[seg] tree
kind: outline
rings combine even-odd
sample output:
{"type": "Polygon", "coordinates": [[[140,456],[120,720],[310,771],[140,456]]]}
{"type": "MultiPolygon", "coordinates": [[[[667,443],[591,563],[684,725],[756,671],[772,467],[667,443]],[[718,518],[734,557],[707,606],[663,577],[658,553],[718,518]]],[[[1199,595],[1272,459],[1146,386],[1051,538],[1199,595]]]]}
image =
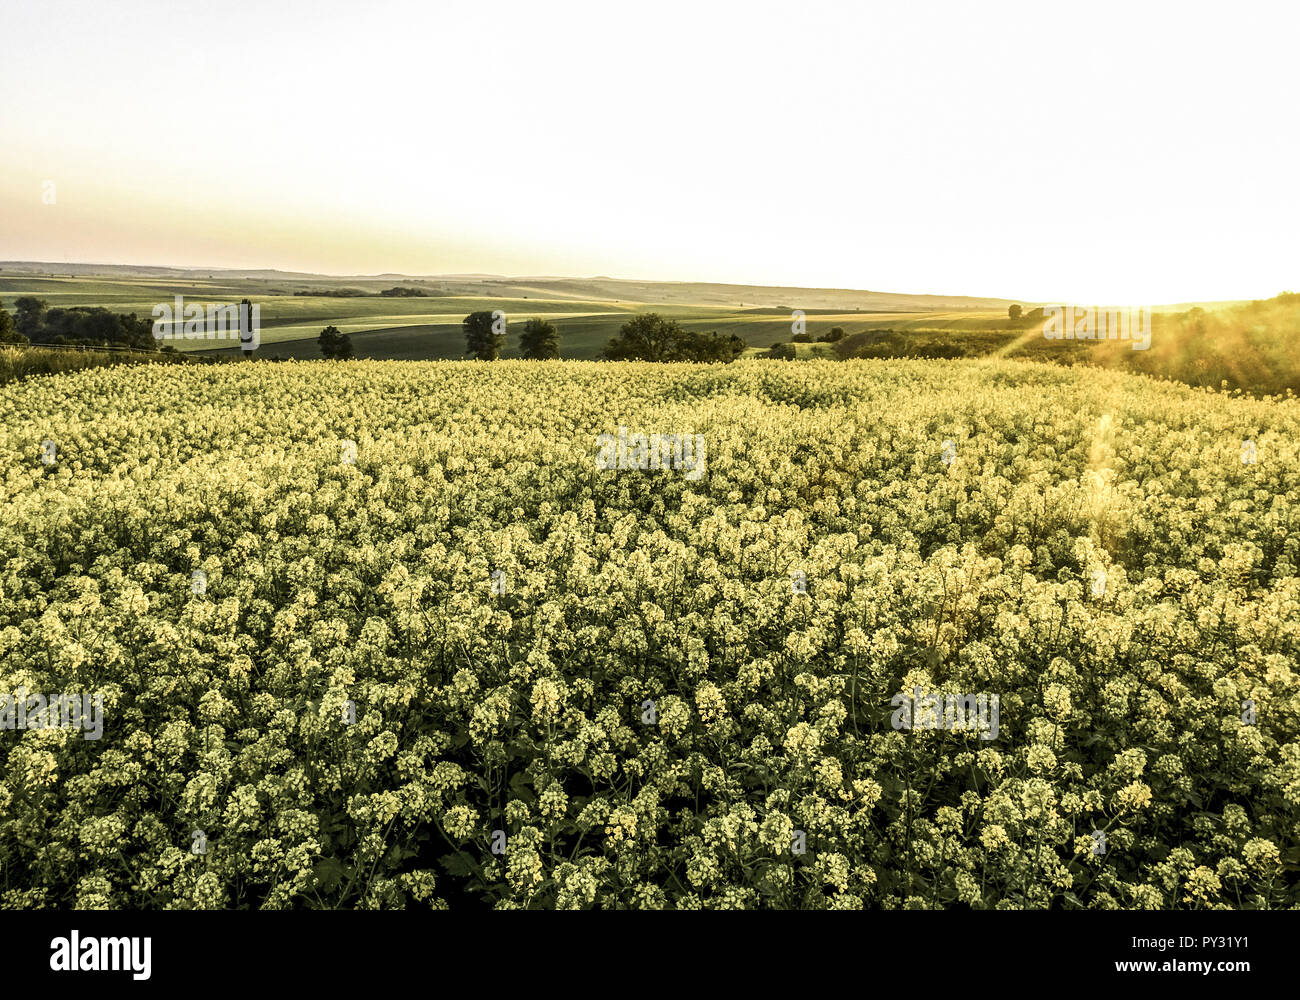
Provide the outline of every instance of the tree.
{"type": "Polygon", "coordinates": [[[724,337],[715,332],[699,333],[683,329],[676,321],[667,319],[654,313],[636,315],[619,329],[619,335],[609,341],[603,356],[611,360],[646,360],[659,362],[682,361],[702,362],[731,361],[740,356],[746,348],[744,340],[734,335],[724,337]]]}
{"type": "Polygon", "coordinates": [[[559,358],[559,342],[558,333],[554,325],[540,318],[533,318],[526,322],[520,340],[520,351],[523,358],[539,360],[559,358]]]}
{"type": "Polygon", "coordinates": [[[87,346],[107,345],[153,351],[159,346],[152,334],[152,323],[147,319],[141,320],[134,314],[114,314],[102,307],[80,306],[51,308],[47,312],[29,304],[25,311],[29,328],[37,316],[41,317],[32,334],[24,334],[35,343],[70,344],[87,346]]]}
{"type": "Polygon", "coordinates": [[[1022,307],[1018,304],[1011,304],[1008,310],[1009,317],[1013,322],[1021,320],[1022,315],[1022,307]]]}
{"type": "Polygon", "coordinates": [[[792,344],[778,343],[771,346],[768,353],[768,357],[783,360],[794,360],[797,356],[797,351],[792,344]]]}
{"type": "Polygon", "coordinates": [[[656,313],[638,314],[621,326],[618,335],[608,341],[604,356],[611,360],[633,360],[666,361],[677,360],[674,356],[684,331],[676,321],[667,319],[656,313]]]}
{"type": "Polygon", "coordinates": [[[499,311],[478,311],[466,316],[462,323],[466,341],[466,353],[485,361],[496,360],[504,347],[506,339],[504,314],[499,311]]]}
{"type": "Polygon", "coordinates": [[[318,339],[318,344],[324,357],[333,360],[345,360],[352,357],[353,351],[350,336],[342,333],[335,327],[331,325],[323,330],[318,339]]]}
{"type": "Polygon", "coordinates": [[[700,362],[732,362],[743,354],[747,346],[745,341],[736,335],[722,336],[715,331],[706,334],[684,331],[678,345],[676,360],[700,362]]]}
{"type": "Polygon", "coordinates": [[[23,345],[29,343],[28,338],[18,332],[10,315],[0,303],[0,344],[16,344],[23,345]]]}
{"type": "Polygon", "coordinates": [[[843,339],[845,335],[845,331],[839,327],[834,327],[819,338],[819,342],[828,343],[836,342],[843,339]]]}
{"type": "Polygon", "coordinates": [[[44,315],[48,305],[46,301],[30,296],[24,296],[15,300],[15,324],[18,332],[32,341],[36,341],[44,319],[44,315]]]}

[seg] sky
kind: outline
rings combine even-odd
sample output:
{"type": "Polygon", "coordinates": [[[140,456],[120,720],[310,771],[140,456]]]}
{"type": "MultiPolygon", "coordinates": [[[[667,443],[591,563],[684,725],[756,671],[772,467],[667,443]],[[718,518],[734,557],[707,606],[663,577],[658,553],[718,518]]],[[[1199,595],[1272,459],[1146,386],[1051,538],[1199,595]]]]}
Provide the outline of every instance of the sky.
{"type": "Polygon", "coordinates": [[[1151,304],[1265,297],[1300,287],[1300,76],[1294,57],[1300,7],[1293,2],[1025,2],[662,0],[637,5],[579,0],[467,2],[195,0],[4,0],[0,27],[0,260],[283,269],[327,273],[562,275],[829,287],[1074,302],[1151,304]]]}

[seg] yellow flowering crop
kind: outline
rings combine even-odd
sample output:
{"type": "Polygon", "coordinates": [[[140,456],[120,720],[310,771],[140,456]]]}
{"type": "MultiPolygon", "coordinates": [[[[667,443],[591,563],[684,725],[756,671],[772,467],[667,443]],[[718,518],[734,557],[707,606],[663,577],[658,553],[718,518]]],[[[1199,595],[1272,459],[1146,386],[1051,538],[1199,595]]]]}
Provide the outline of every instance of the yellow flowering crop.
{"type": "Polygon", "coordinates": [[[0,386],[0,700],[16,691],[99,696],[103,734],[0,721],[0,907],[749,908],[1295,907],[1300,901],[1300,401],[1233,397],[1128,375],[1006,362],[739,363],[725,366],[567,363],[294,363],[94,369],[0,386]],[[702,441],[693,470],[600,468],[597,440],[618,430],[702,441]],[[925,724],[894,728],[891,698],[916,691],[944,704],[994,706],[996,727],[956,726],[942,709],[925,724]]]}

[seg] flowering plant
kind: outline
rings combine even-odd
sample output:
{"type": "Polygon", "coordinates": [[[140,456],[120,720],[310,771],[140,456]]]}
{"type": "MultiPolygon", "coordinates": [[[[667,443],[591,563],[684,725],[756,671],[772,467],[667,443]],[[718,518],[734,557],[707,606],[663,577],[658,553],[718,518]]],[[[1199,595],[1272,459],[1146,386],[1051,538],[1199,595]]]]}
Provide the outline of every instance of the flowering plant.
{"type": "Polygon", "coordinates": [[[744,361],[722,366],[550,362],[301,364],[88,370],[0,387],[0,692],[82,692],[102,698],[102,739],[54,726],[0,731],[0,907],[513,907],[1268,908],[1300,905],[1300,576],[1300,402],[1235,398],[1127,375],[1017,363],[855,362],[778,366],[744,361]],[[708,470],[695,481],[672,470],[598,471],[595,438],[613,425],[704,436],[708,470]],[[917,690],[951,701],[996,696],[998,726],[891,726],[891,698],[917,690]],[[1242,440],[1257,444],[1256,462],[1240,461],[1242,440]]]}

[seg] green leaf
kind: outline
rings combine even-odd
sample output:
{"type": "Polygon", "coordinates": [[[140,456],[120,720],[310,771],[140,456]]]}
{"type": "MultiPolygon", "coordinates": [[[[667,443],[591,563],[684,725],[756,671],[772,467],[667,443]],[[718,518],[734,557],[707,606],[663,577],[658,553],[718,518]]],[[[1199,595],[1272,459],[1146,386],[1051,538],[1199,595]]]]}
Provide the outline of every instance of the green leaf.
{"type": "Polygon", "coordinates": [[[331,857],[320,860],[313,867],[316,888],[327,893],[336,891],[345,872],[345,867],[339,859],[331,857]]]}
{"type": "Polygon", "coordinates": [[[457,852],[442,856],[439,860],[445,870],[451,875],[461,877],[467,877],[473,874],[474,870],[469,857],[465,852],[457,852]]]}

